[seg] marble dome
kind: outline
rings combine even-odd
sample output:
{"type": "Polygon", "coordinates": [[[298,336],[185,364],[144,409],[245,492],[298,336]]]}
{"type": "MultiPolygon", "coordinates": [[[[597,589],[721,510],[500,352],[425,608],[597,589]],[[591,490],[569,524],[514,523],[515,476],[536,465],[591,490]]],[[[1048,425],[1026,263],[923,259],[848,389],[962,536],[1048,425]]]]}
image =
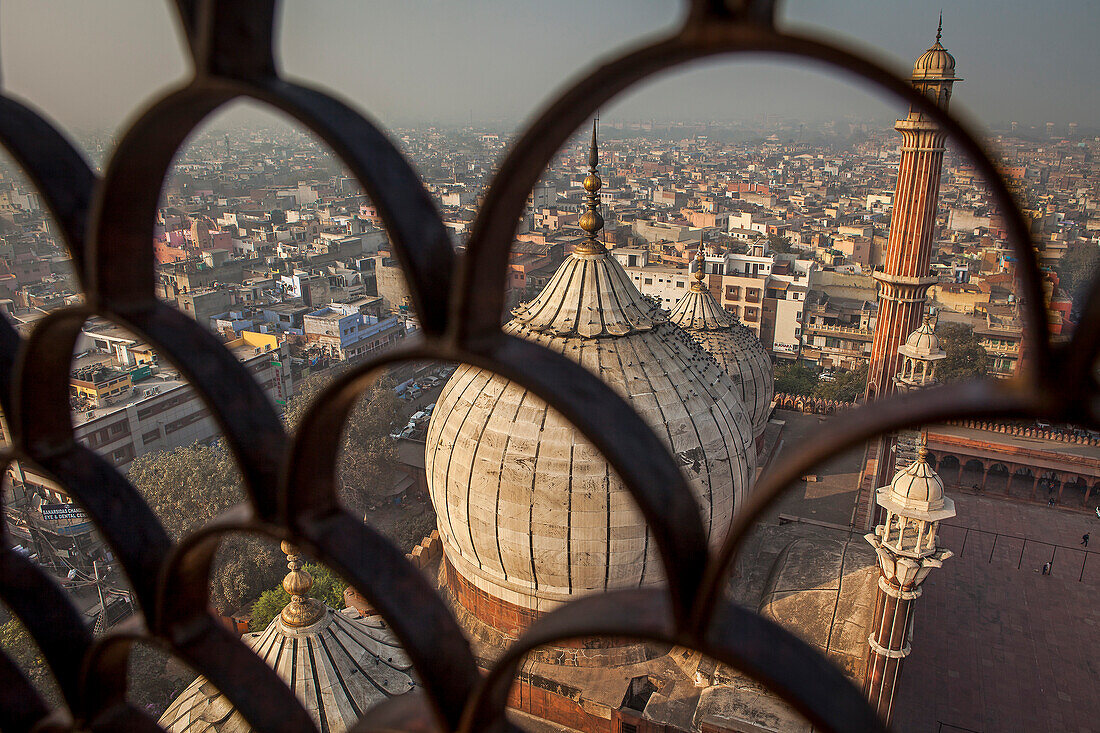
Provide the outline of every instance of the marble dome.
{"type": "MultiPolygon", "coordinates": [[[[320,730],[341,733],[353,727],[365,711],[389,698],[406,694],[418,688],[410,660],[385,622],[378,615],[362,616],[352,608],[336,611],[317,600],[293,594],[291,602],[262,632],[245,634],[241,639],[271,667],[293,690],[320,730]]],[[[203,676],[199,676],[174,700],[158,721],[166,731],[183,732],[249,733],[253,729],[227,697],[203,676]]],[[[291,584],[295,591],[307,594],[313,581],[297,562],[296,550],[288,551],[291,573],[284,582],[284,588],[291,584]]]]}
{"type": "Polygon", "coordinates": [[[672,308],[668,321],[687,331],[708,352],[712,355],[729,376],[736,387],[750,419],[754,438],[758,438],[766,428],[774,395],[774,380],[772,363],[764,347],[752,331],[734,316],[723,309],[703,282],[704,257],[701,248],[696,261],[695,279],[688,291],[672,308]]]}
{"type": "MultiPolygon", "coordinates": [[[[596,591],[656,584],[664,579],[656,545],[624,485],[599,452],[563,416],[516,383],[482,369],[465,364],[456,370],[440,394],[428,429],[425,468],[446,561],[478,593],[535,614],[552,609],[575,596],[596,591]]],[[[659,305],[643,296],[590,230],[587,239],[568,256],[539,296],[516,309],[504,331],[542,344],[584,366],[614,388],[651,426],[676,457],[694,493],[711,545],[718,545],[726,536],[735,510],[743,504],[755,466],[751,427],[737,388],[709,354],[683,330],[669,323],[659,305]]],[[[586,183],[590,212],[598,206],[598,184],[586,183]]],[[[594,138],[589,174],[595,176],[594,138]]]]}
{"type": "MultiPolygon", "coordinates": [[[[577,593],[650,584],[663,579],[655,546],[625,487],[598,451],[555,410],[517,384],[485,370],[464,365],[453,374],[438,399],[428,431],[425,469],[447,561],[477,588],[514,605],[543,611],[577,593]]],[[[738,390],[714,360],[684,331],[668,323],[658,305],[640,295],[615,258],[605,255],[570,255],[539,298],[519,310],[504,330],[539,343],[580,363],[608,383],[637,410],[677,457],[694,491],[712,545],[724,539],[734,511],[745,497],[754,468],[751,427],[738,390]]]]}

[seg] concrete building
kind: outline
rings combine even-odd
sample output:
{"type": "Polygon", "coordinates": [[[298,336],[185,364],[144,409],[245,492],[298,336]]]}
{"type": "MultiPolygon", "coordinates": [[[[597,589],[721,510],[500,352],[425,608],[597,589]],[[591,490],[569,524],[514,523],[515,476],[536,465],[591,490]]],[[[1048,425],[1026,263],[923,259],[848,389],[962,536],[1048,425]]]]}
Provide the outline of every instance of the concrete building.
{"type": "Polygon", "coordinates": [[[389,347],[404,337],[404,329],[396,316],[382,318],[367,312],[356,303],[346,304],[332,303],[324,307],[303,316],[303,333],[307,340],[320,345],[324,354],[339,361],[354,360],[381,349],[389,347]]]}

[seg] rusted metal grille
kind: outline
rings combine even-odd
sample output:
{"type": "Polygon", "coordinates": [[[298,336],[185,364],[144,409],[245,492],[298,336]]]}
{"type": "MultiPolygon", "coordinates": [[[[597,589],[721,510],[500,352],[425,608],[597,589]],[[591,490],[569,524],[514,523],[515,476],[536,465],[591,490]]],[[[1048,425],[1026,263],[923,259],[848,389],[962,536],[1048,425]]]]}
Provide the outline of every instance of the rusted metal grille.
{"type": "Polygon", "coordinates": [[[69,712],[52,713],[10,660],[0,654],[0,727],[14,732],[48,721],[60,728],[156,730],[155,720],[125,701],[127,654],[135,639],[158,644],[208,677],[258,730],[312,730],[309,715],[273,671],[207,611],[207,577],[218,542],[229,531],[249,531],[294,541],[349,580],[389,622],[415,665],[424,693],[395,699],[368,713],[358,728],[477,730],[503,727],[507,691],[524,653],[538,645],[586,635],[630,636],[693,647],[764,682],[824,731],[882,729],[857,689],[818,653],[775,624],[722,598],[723,580],[747,530],[785,487],[815,464],[883,432],[951,418],[1020,416],[1097,425],[1100,399],[1093,371],[1100,339],[1100,288],[1094,287],[1071,343],[1051,346],[1036,259],[1022,214],[975,135],[896,76],[855,53],[774,27],[774,2],[694,0],[681,29],[592,69],[548,107],[515,142],[489,189],[463,257],[455,256],[435,206],[410,166],[381,129],[330,95],[280,78],[272,49],[275,0],[175,0],[196,70],[193,79],[153,104],[124,135],[99,178],[51,124],[19,100],[0,96],[0,139],[39,190],[63,232],[87,300],[44,317],[26,340],[0,320],[0,399],[14,438],[7,458],[31,462],[50,474],[88,512],[124,568],[142,609],[141,622],[93,639],[65,595],[41,570],[13,551],[0,549],[0,595],[31,632],[59,682],[69,712]],[[691,492],[667,449],[621,398],[583,367],[547,349],[501,333],[507,255],[528,193],[557,150],[582,123],[613,96],[655,73],[696,59],[762,52],[813,60],[860,78],[933,118],[985,177],[1003,214],[1017,261],[1030,360],[1017,379],[945,386],[917,395],[892,397],[833,418],[829,430],[783,455],[759,482],[720,551],[709,554],[691,492]],[[334,439],[358,394],[389,364],[415,358],[465,362],[497,372],[552,404],[598,447],[626,483],[654,533],[669,581],[666,587],[587,596],[543,617],[484,675],[454,617],[429,583],[399,550],[336,503],[334,439]],[[174,155],[190,132],[218,107],[236,98],[253,98],[281,110],[321,137],[357,177],[379,210],[402,266],[425,336],[419,343],[377,356],[339,379],[313,406],[297,433],[289,436],[260,388],[213,334],[154,297],[153,230],[160,188],[174,155]],[[133,487],[101,457],[75,441],[67,397],[71,354],[83,322],[97,314],[143,337],[187,377],[221,425],[245,480],[249,499],[175,545],[133,487]]]}

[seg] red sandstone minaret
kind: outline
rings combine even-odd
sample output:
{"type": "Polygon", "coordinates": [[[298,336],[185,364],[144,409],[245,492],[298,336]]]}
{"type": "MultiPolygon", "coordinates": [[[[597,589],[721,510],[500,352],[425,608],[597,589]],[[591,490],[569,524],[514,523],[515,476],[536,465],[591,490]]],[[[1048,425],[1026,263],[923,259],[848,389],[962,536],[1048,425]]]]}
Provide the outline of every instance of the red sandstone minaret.
{"type": "MultiPolygon", "coordinates": [[[[936,281],[929,274],[945,136],[936,124],[918,110],[911,108],[907,117],[894,125],[902,136],[901,159],[894,198],[886,256],[882,271],[873,275],[879,283],[879,307],[868,374],[867,397],[872,400],[892,393],[899,364],[898,349],[907,337],[921,325],[927,289],[936,281]]],[[[940,43],[942,17],[935,43],[915,63],[912,76],[913,86],[933,100],[942,108],[947,108],[955,78],[955,60],[940,43]]]]}

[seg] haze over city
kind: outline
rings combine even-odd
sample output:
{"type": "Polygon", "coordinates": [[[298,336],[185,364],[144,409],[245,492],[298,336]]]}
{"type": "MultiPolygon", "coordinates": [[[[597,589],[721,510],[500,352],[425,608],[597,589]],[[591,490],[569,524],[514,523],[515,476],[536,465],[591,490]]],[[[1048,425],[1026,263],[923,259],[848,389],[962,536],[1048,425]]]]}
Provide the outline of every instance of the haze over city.
{"type": "MultiPolygon", "coordinates": [[[[568,79],[599,57],[675,27],[685,9],[681,2],[624,0],[539,2],[505,0],[453,3],[414,2],[364,3],[346,0],[315,2],[293,0],[282,4],[279,41],[285,73],[332,89],[388,126],[473,123],[512,128],[542,106],[568,79]]],[[[25,0],[0,7],[0,57],[5,89],[25,97],[70,129],[112,131],[156,92],[182,79],[187,70],[183,45],[167,3],[139,0],[30,2],[25,0]]],[[[991,125],[1079,122],[1082,132],[1095,126],[1100,90],[1094,82],[1100,56],[1094,35],[1100,24],[1100,2],[969,1],[944,6],[944,43],[957,50],[966,71],[955,109],[991,125]]],[[[707,121],[736,122],[795,116],[808,123],[829,119],[874,119],[888,125],[900,106],[856,88],[841,78],[758,58],[752,61],[706,62],[674,71],[625,95],[603,112],[607,120],[707,121]]],[[[941,2],[878,3],[867,0],[800,1],[779,3],[783,27],[830,34],[881,57],[899,73],[933,39],[941,2]]]]}
{"type": "Polygon", "coordinates": [[[163,730],[173,733],[378,729],[503,730],[663,733],[870,731],[909,733],[1095,730],[1100,643],[1100,560],[1088,546],[1100,509],[1100,148],[1096,3],[963,2],[956,6],[840,0],[787,3],[770,31],[758,0],[726,18],[710,0],[681,25],[682,4],[617,0],[285,3],[276,48],[267,48],[261,0],[24,1],[0,12],[0,256],[0,730],[163,730]],[[545,126],[516,146],[516,133],[586,68],[617,58],[598,78],[615,85],[633,47],[677,33],[649,51],[655,63],[792,29],[879,57],[915,106],[791,60],[715,61],[672,70],[610,102],[563,96],[545,126]],[[201,120],[232,83],[296,111],[303,123],[237,101],[201,120]],[[973,123],[973,157],[959,154],[935,108],[973,123]],[[325,97],[287,84],[304,79],[374,116],[383,132],[325,97]],[[209,53],[198,73],[185,64],[185,40],[209,53]],[[69,141],[24,107],[17,95],[55,121],[69,141]],[[285,74],[254,61],[270,51],[285,74]]]}

